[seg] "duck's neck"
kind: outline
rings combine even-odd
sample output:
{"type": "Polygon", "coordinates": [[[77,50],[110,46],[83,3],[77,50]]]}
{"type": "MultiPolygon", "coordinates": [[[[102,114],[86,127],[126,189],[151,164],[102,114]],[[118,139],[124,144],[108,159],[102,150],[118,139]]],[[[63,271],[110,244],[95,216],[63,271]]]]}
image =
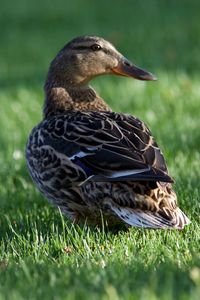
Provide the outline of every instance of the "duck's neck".
{"type": "Polygon", "coordinates": [[[45,100],[43,113],[45,118],[53,115],[62,114],[69,110],[77,110],[81,111],[85,110],[106,111],[111,111],[110,107],[104,102],[104,100],[100,98],[93,88],[87,85],[75,85],[63,83],[58,83],[47,80],[45,87],[45,100]]]}

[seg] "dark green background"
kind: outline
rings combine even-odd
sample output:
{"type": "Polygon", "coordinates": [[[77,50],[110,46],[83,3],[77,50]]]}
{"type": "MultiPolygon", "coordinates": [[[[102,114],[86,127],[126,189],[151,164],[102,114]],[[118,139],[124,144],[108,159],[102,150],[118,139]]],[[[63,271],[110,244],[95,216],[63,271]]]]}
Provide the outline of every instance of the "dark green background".
{"type": "Polygon", "coordinates": [[[87,0],[83,1],[79,0],[69,1],[60,0],[56,1],[31,1],[19,0],[17,1],[0,1],[0,26],[1,30],[0,61],[0,85],[17,84],[22,81],[37,82],[43,78],[50,60],[65,43],[74,37],[85,34],[99,35],[113,42],[124,54],[138,63],[154,70],[158,69],[168,71],[184,70],[190,73],[199,72],[200,66],[199,50],[200,46],[200,5],[198,0],[150,0],[146,1],[126,0],[109,1],[105,0],[97,1],[87,0]]]}

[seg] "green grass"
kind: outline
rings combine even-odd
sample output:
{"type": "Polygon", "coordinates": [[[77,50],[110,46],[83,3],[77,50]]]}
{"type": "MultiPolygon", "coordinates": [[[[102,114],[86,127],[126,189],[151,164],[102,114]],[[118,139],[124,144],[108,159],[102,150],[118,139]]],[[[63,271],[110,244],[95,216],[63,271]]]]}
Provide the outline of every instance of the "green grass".
{"type": "Polygon", "coordinates": [[[174,1],[155,0],[143,1],[109,1],[102,0],[100,4],[87,0],[83,2],[75,0],[70,4],[60,0],[56,2],[41,1],[37,4],[33,1],[20,0],[15,4],[8,1],[1,4],[0,18],[1,34],[0,59],[0,253],[0,300],[9,299],[107,299],[111,300],[124,299],[199,299],[200,291],[200,227],[199,184],[200,138],[199,121],[200,99],[200,62],[199,58],[200,38],[200,6],[199,1],[178,0],[174,1]],[[159,78],[158,82],[146,83],[129,79],[105,77],[96,79],[93,84],[103,98],[107,100],[114,110],[131,113],[141,118],[149,125],[165,155],[171,175],[176,179],[175,187],[181,207],[191,219],[192,223],[182,231],[170,231],[146,230],[133,228],[115,233],[106,229],[73,226],[55,209],[51,207],[35,188],[28,174],[24,157],[24,150],[27,137],[32,127],[40,121],[43,98],[42,86],[49,63],[57,51],[72,37],[86,33],[99,35],[112,40],[125,55],[156,74],[159,78]]]}

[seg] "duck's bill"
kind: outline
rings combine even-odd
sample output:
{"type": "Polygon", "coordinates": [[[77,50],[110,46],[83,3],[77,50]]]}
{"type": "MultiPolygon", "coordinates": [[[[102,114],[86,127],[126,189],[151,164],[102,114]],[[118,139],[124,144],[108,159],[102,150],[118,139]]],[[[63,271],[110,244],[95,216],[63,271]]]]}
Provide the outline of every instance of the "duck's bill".
{"type": "Polygon", "coordinates": [[[120,61],[117,67],[113,68],[112,71],[114,74],[123,76],[132,77],[136,79],[143,80],[157,80],[156,76],[149,72],[145,70],[138,67],[130,62],[126,59],[124,59],[120,61]]]}

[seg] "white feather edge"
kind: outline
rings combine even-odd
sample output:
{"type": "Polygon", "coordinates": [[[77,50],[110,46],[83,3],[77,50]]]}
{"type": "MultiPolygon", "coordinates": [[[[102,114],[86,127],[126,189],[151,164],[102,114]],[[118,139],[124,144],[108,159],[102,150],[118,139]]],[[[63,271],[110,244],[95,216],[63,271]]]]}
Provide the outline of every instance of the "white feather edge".
{"type": "Polygon", "coordinates": [[[159,215],[156,213],[150,212],[136,211],[132,209],[128,208],[124,208],[120,207],[120,208],[114,205],[111,205],[111,209],[126,223],[132,226],[147,228],[156,228],[154,229],[162,228],[168,228],[183,229],[184,226],[189,224],[191,222],[190,221],[186,215],[178,208],[176,209],[175,214],[176,214],[175,219],[182,219],[182,222],[183,226],[180,226],[178,222],[177,224],[173,224],[173,221],[169,221],[163,218],[159,215]]]}

